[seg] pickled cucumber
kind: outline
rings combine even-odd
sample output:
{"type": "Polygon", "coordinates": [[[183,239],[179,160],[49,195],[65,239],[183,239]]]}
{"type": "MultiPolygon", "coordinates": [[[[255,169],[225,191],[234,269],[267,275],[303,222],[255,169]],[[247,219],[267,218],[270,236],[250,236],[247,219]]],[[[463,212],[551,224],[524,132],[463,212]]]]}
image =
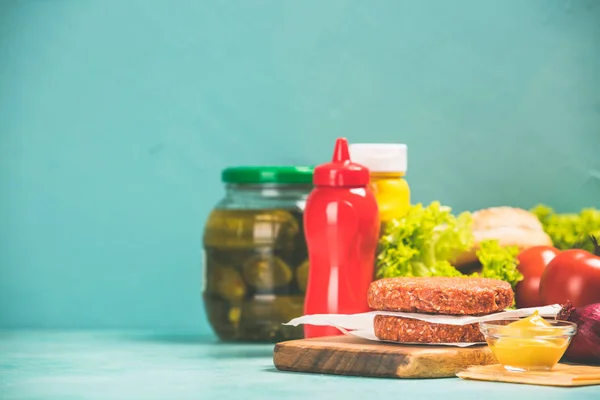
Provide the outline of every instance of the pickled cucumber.
{"type": "Polygon", "coordinates": [[[205,293],[203,296],[205,307],[206,307],[208,320],[214,331],[221,340],[236,340],[239,336],[239,324],[232,324],[229,313],[231,308],[228,303],[224,300],[205,293]]]}
{"type": "Polygon", "coordinates": [[[246,293],[246,287],[240,274],[234,269],[230,267],[218,267],[214,268],[211,268],[211,274],[208,276],[209,282],[213,282],[216,289],[216,293],[221,297],[231,303],[236,303],[241,301],[244,297],[246,293]]]}
{"type": "Polygon", "coordinates": [[[229,311],[228,316],[229,321],[236,327],[237,327],[240,321],[241,315],[241,308],[237,306],[236,307],[232,307],[229,311]]]}
{"type": "Polygon", "coordinates": [[[303,307],[303,301],[302,296],[284,296],[258,295],[253,299],[245,303],[242,312],[242,318],[240,326],[244,336],[256,341],[268,341],[272,342],[302,338],[303,336],[303,329],[301,325],[294,327],[281,324],[302,315],[303,307]]]}
{"type": "Polygon", "coordinates": [[[292,279],[292,270],[285,262],[278,257],[267,254],[259,254],[246,261],[243,267],[243,275],[246,282],[251,286],[262,291],[272,290],[286,285],[290,283],[292,279]]]}
{"type": "Polygon", "coordinates": [[[204,241],[205,246],[225,247],[230,249],[239,248],[252,248],[259,246],[288,247],[293,245],[293,240],[297,235],[302,233],[299,228],[298,222],[290,212],[282,210],[217,210],[212,211],[208,219],[204,241]]]}
{"type": "Polygon", "coordinates": [[[285,322],[288,322],[293,319],[299,317],[303,315],[304,303],[304,296],[277,296],[273,303],[273,307],[275,308],[277,315],[278,319],[285,322]]]}
{"type": "Polygon", "coordinates": [[[302,293],[306,292],[308,277],[309,265],[309,261],[307,260],[301,264],[296,270],[296,278],[298,287],[302,293]]]}
{"type": "Polygon", "coordinates": [[[225,247],[207,247],[206,250],[207,258],[207,262],[219,265],[232,267],[240,270],[246,260],[250,258],[255,254],[255,248],[239,249],[233,249],[225,247]]]}

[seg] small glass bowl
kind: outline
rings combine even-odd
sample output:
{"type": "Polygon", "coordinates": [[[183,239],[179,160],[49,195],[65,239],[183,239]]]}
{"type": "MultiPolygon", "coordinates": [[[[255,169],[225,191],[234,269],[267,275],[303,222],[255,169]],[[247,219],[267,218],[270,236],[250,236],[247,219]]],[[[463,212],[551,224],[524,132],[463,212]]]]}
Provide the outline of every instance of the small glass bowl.
{"type": "Polygon", "coordinates": [[[480,329],[498,362],[508,371],[547,371],[552,369],[563,356],[577,330],[576,324],[567,321],[545,320],[552,326],[529,328],[506,327],[511,323],[519,320],[521,318],[508,318],[508,319],[489,321],[479,323],[480,329]]]}

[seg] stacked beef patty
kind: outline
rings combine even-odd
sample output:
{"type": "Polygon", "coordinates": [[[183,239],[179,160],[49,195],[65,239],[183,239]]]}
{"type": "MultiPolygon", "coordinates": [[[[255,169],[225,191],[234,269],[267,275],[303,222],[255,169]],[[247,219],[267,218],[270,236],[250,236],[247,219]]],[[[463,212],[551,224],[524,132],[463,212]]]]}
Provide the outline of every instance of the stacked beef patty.
{"type": "MultiPolygon", "coordinates": [[[[481,278],[454,278],[438,277],[426,278],[391,278],[374,281],[370,286],[368,293],[368,304],[373,310],[452,315],[486,315],[504,310],[512,304],[514,293],[509,283],[500,280],[481,278]]],[[[479,329],[478,324],[458,325],[436,324],[414,319],[392,316],[376,315],[374,321],[375,334],[380,340],[415,343],[453,343],[484,342],[485,340],[479,329]]]]}

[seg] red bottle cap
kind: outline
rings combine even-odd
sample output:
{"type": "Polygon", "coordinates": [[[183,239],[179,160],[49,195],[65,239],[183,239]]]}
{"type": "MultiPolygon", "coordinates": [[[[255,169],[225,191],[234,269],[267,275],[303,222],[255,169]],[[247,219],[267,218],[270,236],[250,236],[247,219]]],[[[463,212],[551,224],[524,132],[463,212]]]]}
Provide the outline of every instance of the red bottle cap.
{"type": "Polygon", "coordinates": [[[338,138],[335,147],[332,162],[320,165],[314,168],[313,182],[315,186],[349,187],[366,186],[370,180],[370,173],[368,169],[362,165],[351,162],[350,157],[347,140],[344,138],[338,138]]]}

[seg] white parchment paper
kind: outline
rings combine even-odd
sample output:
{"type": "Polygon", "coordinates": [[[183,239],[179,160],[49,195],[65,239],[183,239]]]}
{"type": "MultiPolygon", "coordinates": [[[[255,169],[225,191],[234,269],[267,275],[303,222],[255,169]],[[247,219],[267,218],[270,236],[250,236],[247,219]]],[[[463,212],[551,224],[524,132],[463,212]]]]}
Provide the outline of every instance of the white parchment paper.
{"type": "MultiPolygon", "coordinates": [[[[381,341],[375,336],[373,322],[375,315],[384,315],[415,319],[432,323],[454,325],[464,325],[500,319],[525,317],[531,315],[536,309],[542,317],[555,317],[562,307],[557,304],[549,306],[528,308],[513,310],[509,310],[483,316],[462,316],[438,315],[415,313],[395,312],[375,311],[357,314],[319,314],[307,315],[293,319],[284,325],[299,326],[297,325],[307,324],[319,326],[331,326],[336,328],[345,334],[375,341],[381,341]]],[[[463,347],[480,344],[482,343],[443,343],[438,345],[445,345],[463,347]]]]}

